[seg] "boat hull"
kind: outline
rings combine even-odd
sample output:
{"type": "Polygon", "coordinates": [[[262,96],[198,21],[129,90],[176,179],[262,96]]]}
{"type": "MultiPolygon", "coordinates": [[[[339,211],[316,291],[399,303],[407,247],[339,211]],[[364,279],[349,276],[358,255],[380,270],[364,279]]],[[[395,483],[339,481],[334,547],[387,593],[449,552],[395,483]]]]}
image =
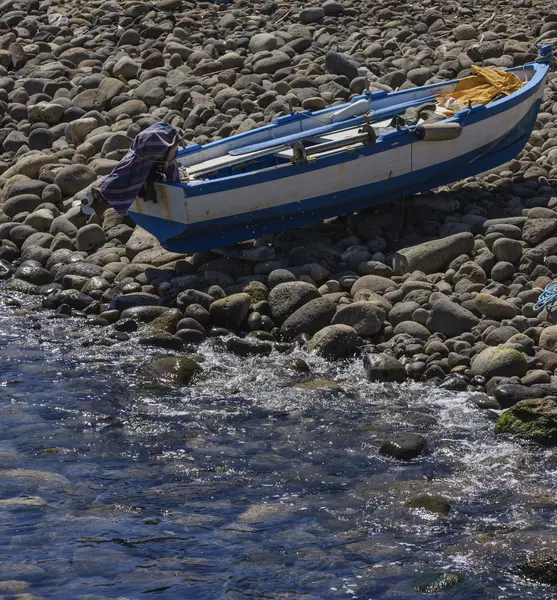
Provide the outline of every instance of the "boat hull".
{"type": "Polygon", "coordinates": [[[458,139],[439,142],[419,142],[407,131],[390,133],[383,143],[347,154],[346,159],[340,162],[334,156],[311,164],[269,169],[247,176],[239,175],[191,185],[159,185],[157,204],[137,199],[130,212],[136,223],[158,237],[167,249],[177,252],[191,252],[225,246],[244,240],[349,213],[457,181],[490,170],[514,158],[524,147],[534,126],[542,97],[544,77],[524,93],[495,104],[493,108],[479,107],[461,116],[462,134],[458,139]]]}

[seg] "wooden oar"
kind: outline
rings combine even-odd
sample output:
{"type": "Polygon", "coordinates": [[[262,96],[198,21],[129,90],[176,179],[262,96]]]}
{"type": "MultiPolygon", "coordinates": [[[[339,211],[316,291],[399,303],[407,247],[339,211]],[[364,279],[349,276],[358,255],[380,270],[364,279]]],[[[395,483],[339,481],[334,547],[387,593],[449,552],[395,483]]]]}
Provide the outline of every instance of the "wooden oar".
{"type": "Polygon", "coordinates": [[[371,115],[365,115],[346,120],[346,121],[320,127],[290,135],[289,135],[229,151],[229,154],[233,156],[241,155],[264,150],[278,146],[290,145],[297,141],[302,140],[309,137],[313,137],[354,127],[366,122],[375,121],[403,112],[408,108],[419,105],[434,100],[434,95],[429,97],[417,99],[417,100],[379,110],[371,115]]]}

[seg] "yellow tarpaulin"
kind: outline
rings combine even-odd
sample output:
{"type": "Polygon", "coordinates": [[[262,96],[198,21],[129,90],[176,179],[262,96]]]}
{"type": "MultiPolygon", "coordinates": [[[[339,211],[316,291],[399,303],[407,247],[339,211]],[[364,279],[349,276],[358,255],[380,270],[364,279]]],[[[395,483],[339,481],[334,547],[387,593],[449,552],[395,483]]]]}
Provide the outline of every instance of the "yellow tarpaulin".
{"type": "Polygon", "coordinates": [[[472,105],[487,104],[499,97],[508,95],[520,89],[524,84],[516,75],[510,72],[482,67],[473,65],[472,67],[477,74],[461,79],[458,83],[453,91],[442,94],[437,97],[438,102],[451,112],[456,112],[469,106],[470,101],[472,105]]]}

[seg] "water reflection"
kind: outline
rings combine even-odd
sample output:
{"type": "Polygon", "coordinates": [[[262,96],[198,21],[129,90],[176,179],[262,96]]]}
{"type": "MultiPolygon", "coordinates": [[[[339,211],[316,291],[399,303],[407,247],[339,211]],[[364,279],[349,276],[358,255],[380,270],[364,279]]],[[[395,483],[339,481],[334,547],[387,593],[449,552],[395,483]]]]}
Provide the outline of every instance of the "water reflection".
{"type": "Polygon", "coordinates": [[[145,348],[104,338],[103,330],[84,328],[81,320],[52,321],[40,316],[41,329],[29,327],[29,315],[4,309],[0,316],[0,594],[63,599],[137,598],[152,595],[158,598],[313,600],[335,598],[410,600],[432,594],[457,600],[551,598],[551,591],[515,578],[508,569],[522,552],[556,549],[555,527],[556,455],[494,437],[492,416],[469,406],[466,396],[419,386],[369,385],[359,362],[335,366],[308,356],[309,374],[296,369],[291,356],[240,359],[207,342],[199,351],[205,373],[192,387],[176,389],[152,380],[142,367],[147,359],[145,348]],[[428,438],[428,453],[409,463],[396,463],[377,454],[383,437],[397,431],[412,431],[428,438]],[[439,495],[451,504],[447,516],[405,504],[420,494],[439,495]]]}

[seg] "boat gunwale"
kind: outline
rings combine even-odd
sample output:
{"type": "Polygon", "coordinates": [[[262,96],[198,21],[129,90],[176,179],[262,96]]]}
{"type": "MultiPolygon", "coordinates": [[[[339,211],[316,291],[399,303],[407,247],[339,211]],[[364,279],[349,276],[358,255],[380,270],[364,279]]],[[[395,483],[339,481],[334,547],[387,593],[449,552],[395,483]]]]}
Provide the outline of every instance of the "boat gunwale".
{"type": "MultiPolygon", "coordinates": [[[[513,73],[530,69],[535,72],[522,88],[505,97],[485,105],[477,105],[469,109],[464,109],[441,122],[445,123],[455,122],[464,127],[492,117],[512,108],[525,101],[536,92],[548,73],[550,64],[543,62],[535,62],[507,70],[513,73]]],[[[291,162],[283,165],[272,166],[263,169],[190,182],[168,182],[160,184],[164,186],[181,187],[190,199],[212,193],[256,185],[269,179],[269,172],[273,171],[273,178],[280,179],[293,175],[291,162]]],[[[296,165],[296,174],[308,170],[316,170],[329,167],[336,164],[387,151],[395,147],[417,142],[408,129],[399,131],[395,130],[378,136],[376,144],[369,146],[362,146],[352,151],[338,152],[304,165],[296,165]],[[337,159],[342,155],[342,161],[337,159]]],[[[441,83],[395,92],[388,95],[400,95],[416,89],[424,90],[445,85],[452,82],[441,83]]],[[[227,138],[213,143],[218,144],[231,139],[227,138]]]]}
{"type": "MultiPolygon", "coordinates": [[[[177,155],[177,160],[193,157],[197,154],[207,150],[213,150],[230,144],[231,140],[240,141],[253,136],[255,132],[271,132],[282,126],[296,121],[300,122],[325,116],[346,108],[362,99],[370,101],[407,96],[418,90],[432,90],[457,84],[462,78],[457,78],[444,82],[440,82],[403,90],[399,90],[391,92],[377,91],[357,96],[343,104],[331,106],[315,112],[303,111],[280,117],[273,122],[253,130],[248,131],[202,145],[197,144],[181,149],[177,155]]],[[[529,88],[541,69],[545,66],[547,72],[549,65],[545,62],[531,62],[524,65],[507,69],[508,72],[518,72],[530,69],[534,71],[533,75],[520,90],[506,97],[489,104],[489,108],[497,107],[500,102],[504,102],[529,88]]],[[[448,119],[453,119],[463,112],[468,114],[468,109],[464,109],[448,119]]],[[[393,101],[393,106],[404,106],[404,102],[397,104],[393,101]]],[[[178,185],[188,185],[187,183],[182,184],[178,181],[178,185]]],[[[193,163],[197,165],[202,163],[193,163]]]]}

